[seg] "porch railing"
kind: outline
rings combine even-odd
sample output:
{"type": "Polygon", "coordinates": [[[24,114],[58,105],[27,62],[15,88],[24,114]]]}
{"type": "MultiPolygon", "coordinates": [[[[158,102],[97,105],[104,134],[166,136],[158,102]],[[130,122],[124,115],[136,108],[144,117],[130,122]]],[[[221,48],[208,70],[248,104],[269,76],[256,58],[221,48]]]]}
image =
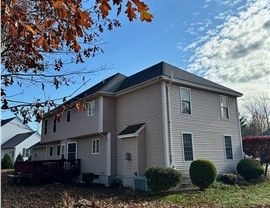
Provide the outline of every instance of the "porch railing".
{"type": "Polygon", "coordinates": [[[52,160],[34,161],[16,162],[15,165],[15,174],[20,176],[24,178],[34,179],[51,178],[61,178],[77,176],[80,174],[80,159],[68,160],[62,159],[60,160],[52,160]]]}

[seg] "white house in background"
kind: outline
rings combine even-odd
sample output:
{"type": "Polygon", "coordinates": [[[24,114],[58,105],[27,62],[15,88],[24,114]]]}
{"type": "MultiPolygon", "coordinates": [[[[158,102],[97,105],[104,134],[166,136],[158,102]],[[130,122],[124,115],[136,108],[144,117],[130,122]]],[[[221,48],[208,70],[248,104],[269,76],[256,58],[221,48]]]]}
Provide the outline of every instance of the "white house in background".
{"type": "Polygon", "coordinates": [[[166,63],[162,62],[157,64],[128,77],[118,73],[106,79],[75,97],[64,104],[68,109],[59,122],[54,118],[55,110],[47,113],[42,123],[42,143],[46,145],[46,159],[59,159],[63,157],[69,159],[81,159],[81,172],[91,172],[96,175],[94,182],[107,184],[110,177],[120,178],[125,186],[132,187],[138,183],[139,178],[143,178],[146,168],[157,165],[164,167],[173,167],[180,171],[185,179],[189,177],[189,166],[192,161],[198,159],[209,159],[215,163],[219,173],[230,172],[235,172],[237,164],[242,157],[242,146],[238,114],[237,100],[242,94],[233,90],[195,75],[166,63]],[[83,101],[88,104],[88,109],[75,111],[74,106],[77,101],[83,101]]]}
{"type": "Polygon", "coordinates": [[[30,147],[39,142],[41,138],[40,134],[34,131],[27,125],[23,124],[22,120],[21,119],[17,117],[12,117],[14,118],[4,119],[6,120],[1,120],[1,159],[3,158],[5,154],[9,154],[14,162],[17,156],[17,155],[21,153],[26,161],[30,155],[30,147]]]}

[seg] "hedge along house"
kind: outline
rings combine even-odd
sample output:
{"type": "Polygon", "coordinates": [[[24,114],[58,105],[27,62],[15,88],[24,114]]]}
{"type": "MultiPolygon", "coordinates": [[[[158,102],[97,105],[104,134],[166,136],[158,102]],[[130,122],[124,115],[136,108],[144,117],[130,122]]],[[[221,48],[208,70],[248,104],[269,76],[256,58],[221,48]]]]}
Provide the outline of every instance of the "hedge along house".
{"type": "Polygon", "coordinates": [[[235,171],[237,163],[242,157],[242,151],[237,102],[237,98],[243,95],[240,93],[187,72],[166,63],[162,62],[128,77],[118,73],[108,78],[68,101],[64,106],[73,106],[75,102],[83,100],[88,106],[87,110],[74,111],[74,107],[68,109],[59,122],[54,119],[54,111],[48,112],[42,123],[42,143],[46,145],[46,159],[75,158],[81,159],[81,172],[93,172],[96,176],[94,182],[107,184],[110,178],[117,177],[122,180],[124,186],[134,187],[134,179],[143,177],[146,168],[157,165],[164,167],[173,167],[180,171],[184,178],[188,178],[188,172],[190,164],[193,160],[201,158],[212,160],[216,165],[219,173],[235,171]]]}

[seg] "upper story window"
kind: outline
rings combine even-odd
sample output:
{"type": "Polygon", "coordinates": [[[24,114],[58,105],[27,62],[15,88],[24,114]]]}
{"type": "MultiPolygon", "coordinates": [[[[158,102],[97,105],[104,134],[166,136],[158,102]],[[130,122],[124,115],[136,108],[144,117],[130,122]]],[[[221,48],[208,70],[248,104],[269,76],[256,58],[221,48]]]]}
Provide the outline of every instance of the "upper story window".
{"type": "Polygon", "coordinates": [[[46,119],[44,122],[44,135],[48,134],[47,133],[48,124],[48,120],[46,119]]]}
{"type": "Polygon", "coordinates": [[[95,114],[95,101],[92,101],[88,103],[88,116],[91,116],[95,114]]]}
{"type": "Polygon", "coordinates": [[[222,96],[221,94],[220,98],[220,102],[221,114],[221,118],[225,120],[229,119],[229,113],[228,104],[228,100],[227,96],[222,96]]]}
{"type": "Polygon", "coordinates": [[[191,94],[190,89],[186,88],[182,88],[181,86],[180,90],[181,100],[181,112],[184,114],[191,114],[191,94]]]}
{"type": "Polygon", "coordinates": [[[56,132],[56,119],[54,119],[53,124],[53,132],[56,132]]]}
{"type": "Polygon", "coordinates": [[[69,122],[70,122],[71,119],[70,115],[71,117],[71,113],[69,109],[66,113],[66,121],[69,122]]]}
{"type": "Polygon", "coordinates": [[[100,139],[93,139],[92,142],[92,154],[99,154],[100,152],[100,139]]]}
{"type": "Polygon", "coordinates": [[[231,136],[224,136],[225,150],[226,155],[226,159],[233,159],[233,154],[232,145],[232,141],[231,136]]]}
{"type": "Polygon", "coordinates": [[[184,160],[187,161],[193,161],[194,157],[193,156],[193,149],[192,138],[192,134],[190,133],[183,133],[182,137],[183,139],[183,144],[184,160]]]}

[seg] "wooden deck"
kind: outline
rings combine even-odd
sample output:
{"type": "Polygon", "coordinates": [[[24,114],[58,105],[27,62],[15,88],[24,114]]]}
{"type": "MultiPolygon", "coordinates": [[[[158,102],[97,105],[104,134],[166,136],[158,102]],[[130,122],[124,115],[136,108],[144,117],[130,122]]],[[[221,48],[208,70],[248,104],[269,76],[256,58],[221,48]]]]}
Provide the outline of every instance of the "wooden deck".
{"type": "Polygon", "coordinates": [[[67,160],[63,159],[61,160],[54,160],[34,161],[16,162],[15,165],[15,174],[16,178],[20,178],[24,179],[35,180],[52,179],[61,180],[67,178],[75,177],[80,175],[80,161],[79,159],[71,160],[67,160]]]}

